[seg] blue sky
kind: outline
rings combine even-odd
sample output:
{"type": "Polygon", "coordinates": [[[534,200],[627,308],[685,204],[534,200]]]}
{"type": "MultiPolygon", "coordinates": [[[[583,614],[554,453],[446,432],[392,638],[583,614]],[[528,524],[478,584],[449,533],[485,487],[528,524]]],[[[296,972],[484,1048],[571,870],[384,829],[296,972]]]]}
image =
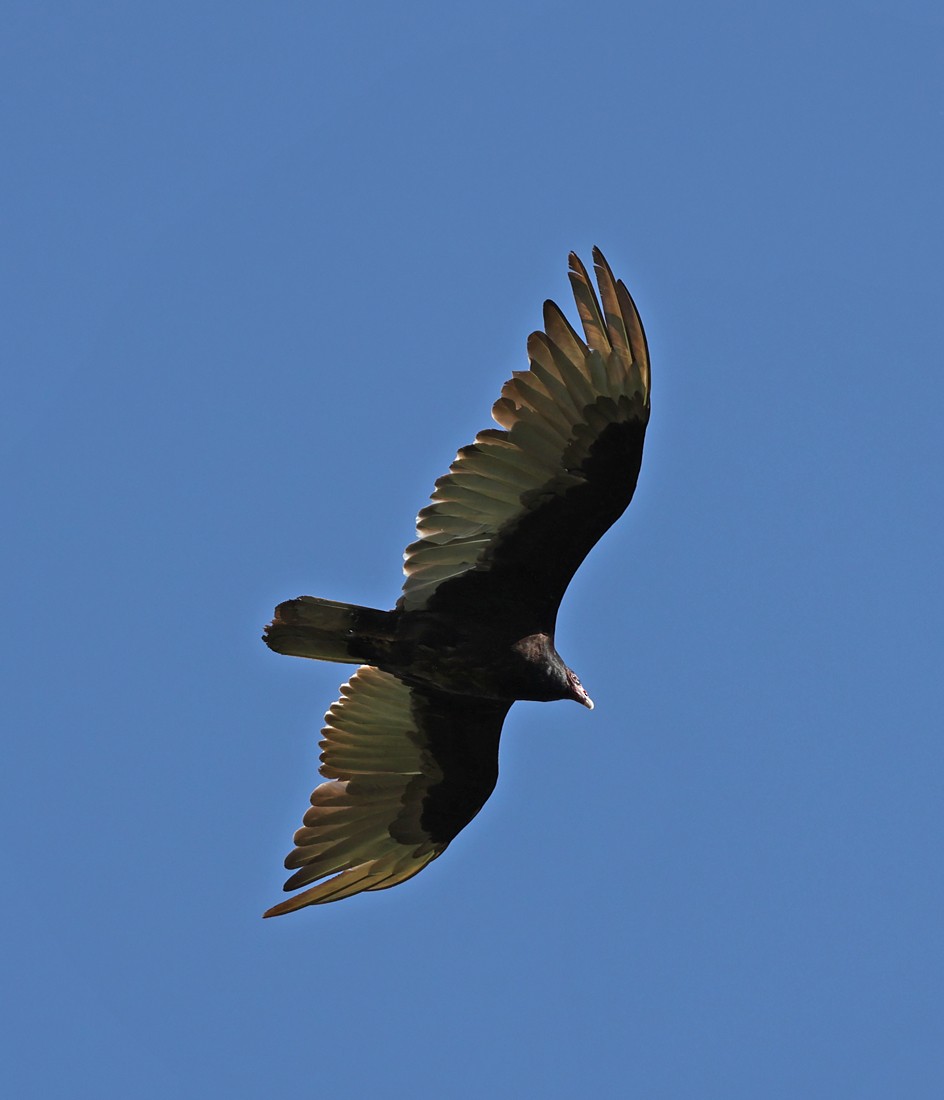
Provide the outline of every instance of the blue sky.
{"type": "Polygon", "coordinates": [[[0,45],[3,145],[3,542],[6,747],[2,808],[7,1052],[0,1061],[5,1094],[20,1096],[335,1096],[938,1097],[944,1070],[941,673],[941,231],[944,14],[934,4],[524,4],[431,4],[7,4],[0,45]],[[400,556],[435,479],[480,427],[550,295],[571,314],[565,256],[598,243],[632,290],[646,323],[653,360],[653,415],[637,500],[583,566],[563,605],[557,645],[597,702],[593,715],[571,704],[517,704],[505,726],[499,788],[475,823],[422,876],[399,888],[267,922],[259,914],[281,897],[282,861],[316,778],[318,728],[344,670],[271,655],[258,639],[276,601],[304,592],[388,608],[400,590],[400,556]]]}

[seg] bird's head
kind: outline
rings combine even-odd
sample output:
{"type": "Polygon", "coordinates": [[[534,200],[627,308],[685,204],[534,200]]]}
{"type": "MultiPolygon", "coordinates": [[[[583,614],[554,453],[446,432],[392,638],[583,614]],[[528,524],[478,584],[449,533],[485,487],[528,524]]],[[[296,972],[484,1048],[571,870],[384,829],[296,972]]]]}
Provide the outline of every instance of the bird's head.
{"type": "Polygon", "coordinates": [[[593,702],[582,685],[580,679],[569,667],[567,670],[567,677],[569,692],[569,697],[591,710],[594,708],[593,702]]]}

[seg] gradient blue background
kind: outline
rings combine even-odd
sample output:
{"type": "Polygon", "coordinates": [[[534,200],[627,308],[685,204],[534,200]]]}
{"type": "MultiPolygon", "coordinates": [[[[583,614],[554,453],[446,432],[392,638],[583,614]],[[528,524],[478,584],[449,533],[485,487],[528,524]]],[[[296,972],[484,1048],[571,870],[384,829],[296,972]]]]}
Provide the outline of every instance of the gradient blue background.
{"type": "Polygon", "coordinates": [[[941,674],[943,14],[933,3],[391,4],[8,4],[0,38],[3,215],[4,745],[2,826],[5,1022],[0,1084],[15,1097],[940,1097],[944,1066],[941,674]],[[260,912],[281,897],[282,861],[316,778],[317,730],[344,670],[272,656],[257,638],[276,601],[305,592],[391,607],[415,514],[457,449],[480,429],[550,295],[570,312],[565,254],[597,243],[635,293],[654,359],[653,417],[638,497],[580,572],[565,601],[557,642],[598,706],[518,704],[505,727],[500,787],[479,818],[429,870],[402,888],[263,923],[260,912]]]}

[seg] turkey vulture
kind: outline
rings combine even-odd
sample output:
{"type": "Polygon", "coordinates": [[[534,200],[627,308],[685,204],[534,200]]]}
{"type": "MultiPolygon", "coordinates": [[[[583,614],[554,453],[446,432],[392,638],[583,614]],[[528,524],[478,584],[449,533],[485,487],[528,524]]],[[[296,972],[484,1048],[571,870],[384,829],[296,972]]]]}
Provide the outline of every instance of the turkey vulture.
{"type": "Polygon", "coordinates": [[[437,858],[483,806],[497,781],[499,736],[513,701],[572,699],[592,709],[587,691],[554,650],[556,613],[568,583],[591,548],[627,507],[636,487],[651,402],[648,348],[638,312],[622,281],[616,282],[601,252],[593,250],[602,308],[582,262],[571,252],[569,275],[586,340],[580,338],[553,302],[544,303],[544,329],[528,338],[529,370],[513,372],[491,414],[501,428],[482,431],[458,455],[417,518],[417,540],[404,552],[406,580],[395,608],[388,612],[306,596],[279,604],[263,638],[271,650],[288,655],[360,665],[326,715],[320,772],[328,780],[316,788],[285,865],[294,871],[284,890],[307,889],[267,911],[266,917],[397,885],[437,858]]]}

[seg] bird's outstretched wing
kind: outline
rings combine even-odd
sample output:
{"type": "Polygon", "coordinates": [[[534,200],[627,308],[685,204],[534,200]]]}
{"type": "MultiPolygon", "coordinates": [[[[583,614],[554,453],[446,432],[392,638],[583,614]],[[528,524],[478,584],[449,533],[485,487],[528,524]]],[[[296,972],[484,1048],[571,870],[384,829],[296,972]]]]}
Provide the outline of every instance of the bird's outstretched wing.
{"type": "Polygon", "coordinates": [[[545,332],[534,332],[527,343],[531,369],[513,374],[491,414],[503,430],[483,430],[471,445],[460,450],[447,475],[437,481],[431,504],[418,513],[417,540],[405,551],[406,578],[399,606],[407,610],[425,610],[501,619],[513,629],[527,633],[553,629],[559,603],[572,576],[590,549],[629,504],[636,486],[649,410],[650,373],[647,345],[638,312],[624,284],[615,280],[601,252],[593,252],[602,308],[580,259],[570,253],[570,278],[585,336],[582,341],[553,302],[544,303],[545,332]]]}
{"type": "Polygon", "coordinates": [[[409,686],[394,676],[370,666],[362,666],[341,689],[342,697],[326,713],[320,771],[329,780],[316,788],[285,867],[296,870],[284,889],[311,888],[268,910],[264,916],[280,915],[310,905],[342,899],[362,891],[387,889],[413,876],[444,851],[451,840],[478,812],[494,788],[498,773],[498,746],[502,723],[511,704],[473,698],[457,698],[409,686]]]}

